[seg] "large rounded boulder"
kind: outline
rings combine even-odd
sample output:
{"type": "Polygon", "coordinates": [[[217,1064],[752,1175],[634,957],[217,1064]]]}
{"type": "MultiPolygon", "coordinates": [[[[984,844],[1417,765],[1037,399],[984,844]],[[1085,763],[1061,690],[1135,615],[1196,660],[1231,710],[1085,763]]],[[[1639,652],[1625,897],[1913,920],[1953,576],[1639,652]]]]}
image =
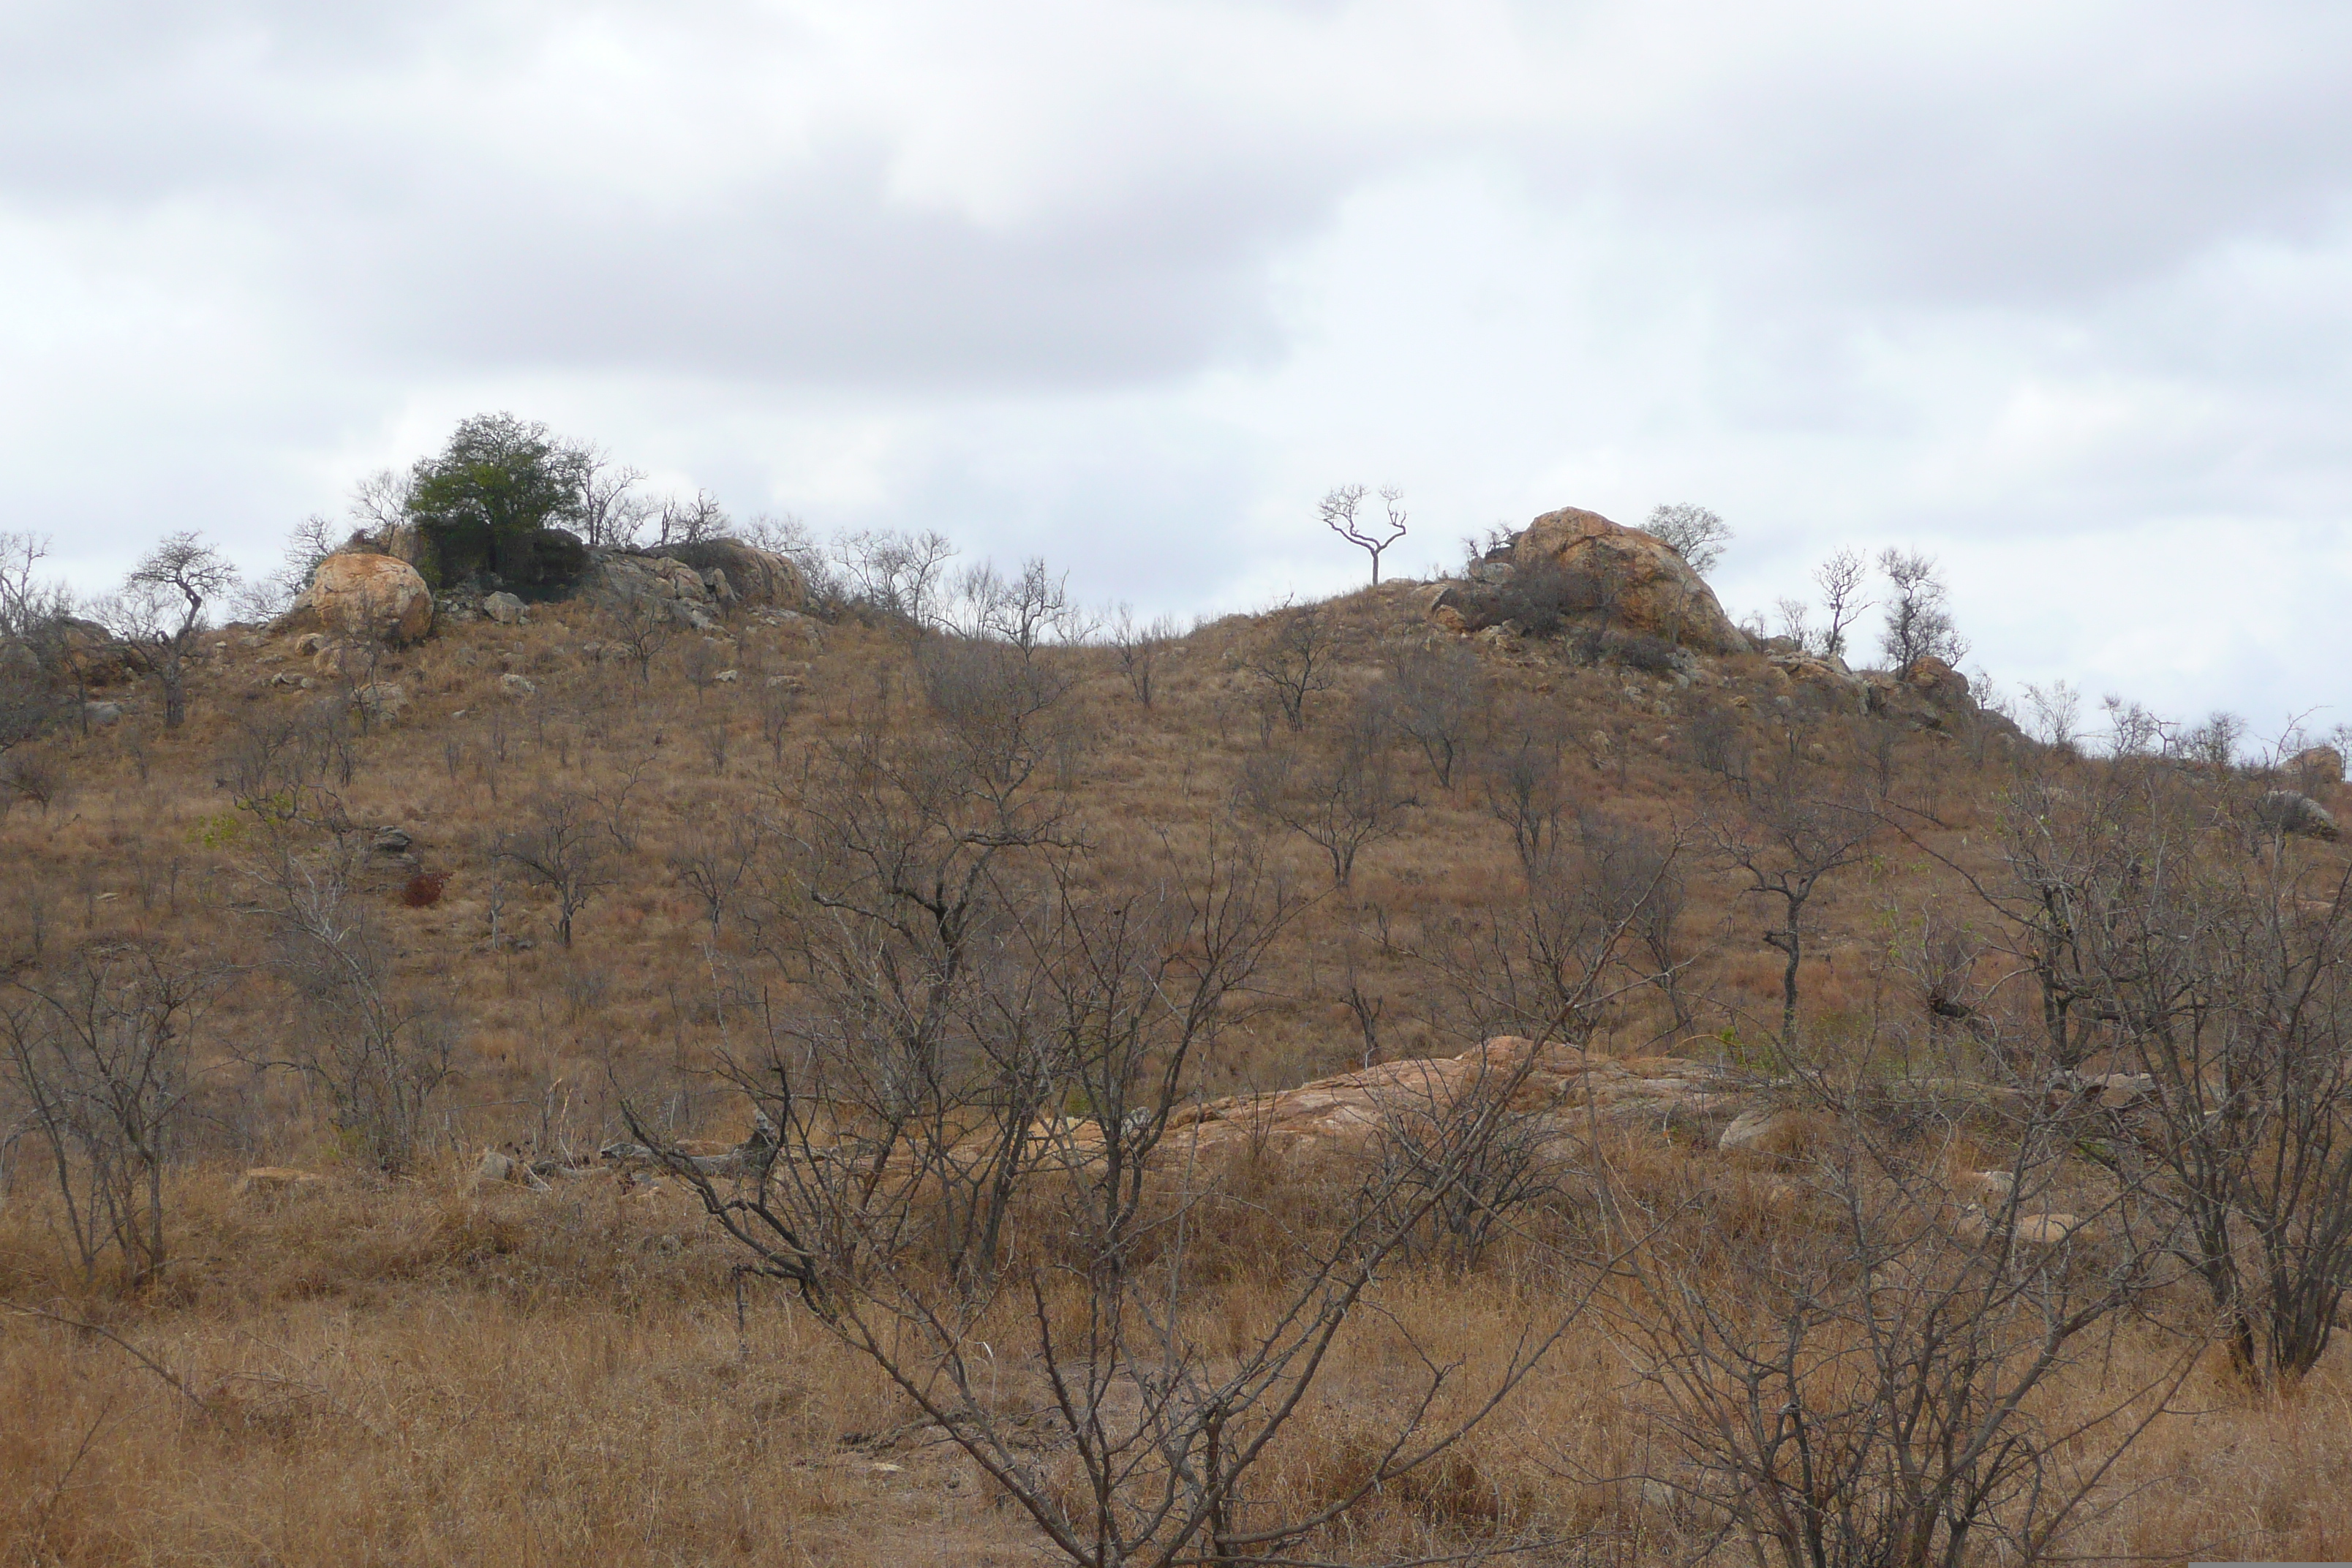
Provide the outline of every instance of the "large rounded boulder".
{"type": "Polygon", "coordinates": [[[1570,507],[1538,516],[1506,547],[1515,578],[1551,571],[1586,582],[1605,604],[1608,619],[1617,628],[1652,635],[1711,653],[1744,652],[1749,645],[1705,582],[1673,548],[1648,533],[1619,524],[1596,512],[1570,507]]]}
{"type": "Polygon", "coordinates": [[[417,569],[391,555],[351,552],[330,555],[320,562],[309,586],[300,595],[279,626],[288,631],[319,631],[334,637],[373,638],[397,645],[418,641],[431,629],[434,609],[432,595],[417,569]]]}

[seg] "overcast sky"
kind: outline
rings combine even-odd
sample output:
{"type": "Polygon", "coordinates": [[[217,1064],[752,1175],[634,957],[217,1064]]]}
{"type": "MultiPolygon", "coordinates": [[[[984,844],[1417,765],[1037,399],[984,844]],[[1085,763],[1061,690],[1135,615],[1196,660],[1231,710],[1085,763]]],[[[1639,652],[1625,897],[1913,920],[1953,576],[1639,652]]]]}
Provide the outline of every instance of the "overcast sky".
{"type": "Polygon", "coordinates": [[[2225,706],[2275,731],[2291,711],[2352,721],[2352,5],[2308,5],[1335,3],[426,0],[370,7],[242,0],[5,0],[0,24],[0,527],[53,533],[64,569],[95,588],[167,528],[198,527],[257,566],[306,512],[339,512],[356,478],[433,450],[465,414],[509,408],[750,512],[794,512],[814,527],[939,527],[975,557],[1044,553],[1089,597],[1159,611],[1226,610],[1349,584],[1365,565],[1317,523],[1317,498],[1343,479],[1403,486],[1414,521],[1397,569],[1458,560],[1460,536],[1571,504],[1636,522],[1661,500],[1711,505],[1738,531],[1716,581],[1734,614],[1769,606],[1840,545],[1919,547],[1942,557],[1976,660],[2007,683],[2063,678],[2191,719],[2225,706]]]}

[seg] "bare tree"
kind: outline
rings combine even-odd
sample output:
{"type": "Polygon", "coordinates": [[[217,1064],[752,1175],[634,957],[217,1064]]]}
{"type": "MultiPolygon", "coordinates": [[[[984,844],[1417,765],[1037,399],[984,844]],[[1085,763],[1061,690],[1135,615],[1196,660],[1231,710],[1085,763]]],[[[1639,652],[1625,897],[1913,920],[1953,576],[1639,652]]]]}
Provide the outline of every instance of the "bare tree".
{"type": "Polygon", "coordinates": [[[719,942],[725,919],[746,891],[765,848],[765,826],[759,818],[731,817],[723,831],[709,827],[698,833],[670,859],[674,870],[703,903],[714,947],[719,942]]]}
{"type": "Polygon", "coordinates": [[[1872,812],[1840,799],[1816,793],[1801,775],[1785,768],[1780,774],[1752,786],[1744,816],[1713,818],[1706,827],[1717,857],[1743,880],[1742,894],[1779,902],[1780,925],[1764,932],[1761,940],[1783,953],[1783,1003],[1780,1035],[1782,1051],[1794,1051],[1800,1043],[1798,1012],[1805,908],[1824,878],[1859,859],[1879,826],[1872,812]]]}
{"type": "Polygon", "coordinates": [[[865,531],[838,536],[831,552],[848,601],[883,615],[898,617],[918,628],[928,629],[938,624],[946,563],[957,552],[946,537],[933,531],[919,534],[883,531],[865,531]]]}
{"type": "Polygon", "coordinates": [[[562,946],[571,947],[574,917],[598,891],[612,885],[614,875],[609,857],[612,831],[595,814],[592,801],[564,790],[541,795],[527,808],[525,826],[499,835],[497,858],[517,868],[528,879],[548,889],[558,902],[558,936],[562,946]]]}
{"type": "Polygon", "coordinates": [[[1270,749],[1253,754],[1243,766],[1241,801],[1261,817],[1293,830],[1322,849],[1330,861],[1335,886],[1349,887],[1357,857],[1364,847],[1401,832],[1405,812],[1416,803],[1399,786],[1377,711],[1359,710],[1333,747],[1319,755],[1306,758],[1288,749],[1270,749]]]}
{"type": "Polygon", "coordinates": [[[679,634],[681,626],[671,602],[644,589],[619,594],[605,605],[601,619],[610,647],[635,666],[642,684],[649,684],[651,665],[679,634]]]}
{"type": "Polygon", "coordinates": [[[1421,748],[1440,789],[1450,789],[1456,767],[1489,708],[1490,693],[1484,668],[1475,654],[1456,642],[1436,646],[1415,641],[1399,648],[1378,698],[1390,721],[1421,748]]]}
{"type": "Polygon", "coordinates": [[[1152,706],[1157,689],[1157,673],[1160,658],[1178,642],[1179,630],[1172,617],[1160,616],[1145,625],[1138,623],[1129,608],[1122,604],[1111,626],[1111,639],[1122,673],[1136,701],[1147,710],[1152,706]]]}
{"type": "Polygon", "coordinates": [[[2116,1462],[2163,1409],[2194,1363],[2193,1344],[2120,1387],[2095,1381],[2060,1418],[2037,1395],[2062,1382],[2078,1389],[2105,1359],[2115,1329],[2151,1293],[2153,1252],[2129,1185],[2080,1182],[2063,1165],[2074,1132],[2060,1117],[2037,1111],[2004,1131],[2009,1196],[1963,1210],[1894,1126],[1874,1125],[1868,1098],[1809,1078],[1815,1139],[1800,1217],[1758,1228],[1722,1226],[1698,1194],[1642,1194],[1612,1181],[1618,1214],[1657,1237],[1628,1258],[1633,1286],[1613,1318],[1656,1399],[1650,1414],[1678,1463],[1647,1482],[1715,1516],[1757,1561],[1794,1568],[1946,1568],[1992,1561],[2029,1564],[2071,1560],[2069,1532],[2098,1516],[2116,1462]],[[2037,1214],[2063,1188],[2080,1213],[2037,1214]]]}
{"type": "Polygon", "coordinates": [[[1706,576],[1719,560],[1726,544],[1736,536],[1719,515],[1709,509],[1690,503],[1659,504],[1642,526],[1642,531],[1667,544],[1700,576],[1706,576]]]}
{"type": "Polygon", "coordinates": [[[2024,695],[2032,716],[2034,739],[2063,754],[2074,754],[2081,736],[2080,714],[2081,694],[2062,679],[2045,688],[2030,682],[2023,685],[2024,695]]]}
{"type": "Polygon", "coordinates": [[[816,987],[827,998],[812,1036],[791,1024],[761,1061],[739,1072],[780,1146],[764,1184],[732,1195],[683,1158],[666,1160],[747,1253],[750,1272],[792,1285],[814,1320],[879,1368],[908,1401],[992,1479],[1058,1558],[1090,1568],[1314,1559],[1303,1550],[1374,1493],[1444,1453],[1527,1374],[1574,1312],[1507,1349],[1501,1370],[1439,1416],[1458,1376],[1453,1359],[1385,1316],[1421,1373],[1391,1396],[1365,1395],[1355,1417],[1381,1433],[1336,1493],[1297,1500],[1277,1479],[1323,1373],[1354,1318],[1380,1307],[1385,1267],[1460,1185],[1465,1163],[1507,1112],[1533,1054],[1497,1061],[1491,1092],[1470,1095],[1424,1162],[1378,1165],[1322,1233],[1263,1261],[1264,1299],[1211,1323],[1199,1315],[1199,1239],[1227,1208],[1219,1173],[1238,1145],[1212,1145],[1185,1110],[1195,1084],[1214,1067],[1267,949],[1297,906],[1246,846],[1219,843],[1200,862],[1156,867],[1140,895],[1090,896],[1079,858],[1033,859],[1027,886],[992,875],[989,994],[1000,999],[987,1035],[963,1055],[931,1053],[933,1092],[969,1081],[961,1113],[945,1124],[896,1114],[904,1078],[872,1076],[860,1036],[837,1037],[835,1020],[899,1015],[899,1002],[845,973],[816,987]],[[1040,1244],[983,1267],[942,1194],[1002,1173],[1040,1244]],[[1006,1076],[1016,1037],[1024,1070],[1006,1076]]]}
{"type": "Polygon", "coordinates": [[[1697,956],[1685,942],[1680,926],[1688,903],[1688,886],[1677,864],[1683,847],[1637,826],[1588,813],[1578,818],[1588,889],[1599,919],[1609,928],[1622,932],[1619,948],[1643,980],[1666,996],[1677,1035],[1691,1027],[1694,1007],[1683,984],[1697,956]]]}
{"type": "Polygon", "coordinates": [[[48,542],[27,533],[0,532],[0,754],[39,735],[63,710],[72,682],[65,644],[65,624],[71,610],[71,595],[63,584],[45,582],[35,574],[47,552],[48,542]]]}
{"type": "Polygon", "coordinates": [[[1826,656],[1843,658],[1848,647],[1847,630],[1870,603],[1861,595],[1867,580],[1867,564],[1862,556],[1851,549],[1843,549],[1814,570],[1813,578],[1820,590],[1827,624],[1822,632],[1819,650],[1826,656]]]}
{"type": "Polygon", "coordinates": [[[395,985],[391,952],[359,884],[366,848],[357,834],[337,834],[306,851],[286,835],[274,835],[247,869],[262,895],[257,907],[272,931],[270,963],[294,1008],[287,1054],[246,1052],[253,1065],[290,1069],[327,1098],[336,1129],[355,1142],[377,1169],[396,1173],[410,1168],[424,1136],[430,1100],[451,1073],[456,1033],[432,1001],[395,985]]]}
{"type": "Polygon", "coordinates": [[[1969,645],[1957,632],[1948,605],[1948,593],[1933,557],[1918,552],[1905,552],[1891,547],[1880,553],[1879,565],[1894,593],[1888,604],[1881,647],[1892,668],[1902,672],[1924,658],[1933,657],[1953,667],[1966,657],[1969,645]]]}
{"type": "Polygon", "coordinates": [[[656,504],[635,489],[647,477],[643,469],[616,461],[606,449],[597,447],[582,447],[575,453],[580,486],[579,521],[583,541],[592,549],[625,550],[656,515],[656,504]]]}
{"type": "Polygon", "coordinates": [[[411,522],[411,499],[415,477],[409,472],[384,468],[361,480],[354,486],[348,510],[352,520],[380,541],[389,544],[394,531],[411,522]]]}
{"type": "Polygon", "coordinates": [[[289,535],[279,567],[266,576],[243,582],[236,595],[235,608],[238,619],[263,626],[285,614],[311,580],[320,562],[336,550],[335,527],[324,515],[313,514],[299,522],[289,535]]]}
{"type": "Polygon", "coordinates": [[[186,717],[186,661],[207,621],[207,607],[236,585],[236,572],[228,562],[191,531],[172,534],[142,558],[127,578],[123,589],[107,602],[101,613],[129,658],[157,682],[163,699],[165,729],[178,729],[186,717]]]}
{"type": "Polygon", "coordinates": [[[1407,514],[1402,507],[1402,490],[1394,486],[1385,486],[1378,492],[1385,511],[1384,523],[1376,523],[1361,516],[1362,504],[1370,492],[1362,484],[1349,484],[1333,488],[1320,502],[1320,516],[1330,530],[1367,552],[1370,560],[1372,585],[1379,585],[1381,555],[1407,533],[1407,514]]]}
{"type": "Polygon", "coordinates": [[[980,563],[959,574],[941,618],[949,628],[964,637],[1002,641],[1027,658],[1048,645],[1081,642],[1093,631],[1090,620],[1068,595],[1066,574],[1055,574],[1042,558],[1030,558],[1016,577],[1003,577],[990,562],[980,563]]]}
{"type": "Polygon", "coordinates": [[[1819,638],[1810,624],[1811,605],[1804,601],[1790,596],[1783,596],[1777,600],[1775,609],[1780,626],[1780,635],[1797,644],[1801,650],[1814,651],[1820,645],[1819,638]]]}
{"type": "Polygon", "coordinates": [[[656,552],[672,545],[694,543],[722,536],[730,531],[730,519],[714,496],[698,489],[691,498],[667,500],[650,518],[656,533],[650,547],[656,552]]]}
{"type": "Polygon", "coordinates": [[[1318,605],[1278,610],[1273,630],[1242,657],[1242,668],[1256,677],[1272,695],[1290,730],[1297,731],[1306,729],[1309,706],[1314,697],[1330,689],[1336,681],[1337,632],[1318,605]]]}
{"type": "Polygon", "coordinates": [[[166,1263],[164,1171],[174,1158],[190,1085],[191,1033],[210,987],[203,973],[143,943],[86,947],[58,975],[16,976],[0,994],[0,1061],[51,1163],[69,1238],[86,1279],[93,1279],[109,1252],[120,1254],[130,1286],[152,1281],[166,1263]]]}
{"type": "Polygon", "coordinates": [[[1554,863],[1561,847],[1560,836],[1571,799],[1560,768],[1559,736],[1525,728],[1515,743],[1496,749],[1483,763],[1483,794],[1490,815],[1510,831],[1513,847],[1524,874],[1532,880],[1540,879],[1554,863]]]}

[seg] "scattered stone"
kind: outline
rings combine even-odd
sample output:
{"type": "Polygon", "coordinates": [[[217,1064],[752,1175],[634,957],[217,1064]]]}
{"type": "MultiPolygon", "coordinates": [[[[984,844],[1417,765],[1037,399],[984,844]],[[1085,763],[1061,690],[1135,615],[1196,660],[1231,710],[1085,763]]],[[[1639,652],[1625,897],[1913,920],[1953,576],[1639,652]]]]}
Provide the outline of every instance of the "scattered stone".
{"type": "Polygon", "coordinates": [[[495,623],[510,626],[525,624],[528,619],[528,608],[521,600],[512,594],[501,591],[488,595],[481,602],[481,612],[495,623]]]}
{"type": "Polygon", "coordinates": [[[101,727],[111,726],[122,718],[123,709],[120,703],[105,700],[85,701],[82,710],[86,723],[101,727]]]}
{"type": "Polygon", "coordinates": [[[486,1150],[477,1168],[476,1176],[477,1184],[509,1184],[521,1185],[537,1192],[551,1192],[551,1186],[520,1159],[496,1150],[486,1150]]]}
{"type": "Polygon", "coordinates": [[[537,689],[535,683],[520,674],[507,673],[500,676],[500,688],[509,695],[520,698],[527,698],[536,694],[537,689]]]}
{"type": "Polygon", "coordinates": [[[740,678],[740,670],[730,668],[717,673],[713,678],[714,683],[730,684],[736,682],[740,678]]]}

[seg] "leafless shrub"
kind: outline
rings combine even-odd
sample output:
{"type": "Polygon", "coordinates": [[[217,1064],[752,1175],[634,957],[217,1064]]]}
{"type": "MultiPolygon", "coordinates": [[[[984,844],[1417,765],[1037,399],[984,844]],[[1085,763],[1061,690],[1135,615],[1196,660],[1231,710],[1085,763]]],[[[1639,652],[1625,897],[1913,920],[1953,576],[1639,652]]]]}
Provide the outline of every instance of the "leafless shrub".
{"type": "Polygon", "coordinates": [[[1557,1192],[1570,1150],[1557,1118],[1539,1106],[1522,1106],[1496,1100],[1515,1080],[1513,1062],[1497,1055],[1465,1089],[1441,1089],[1433,1075],[1419,1080],[1405,1075],[1380,1094],[1372,1160],[1351,1201],[1356,1205],[1377,1205],[1400,1237],[1399,1257],[1460,1275],[1475,1268],[1490,1247],[1518,1223],[1522,1210],[1557,1192]]]}
{"type": "MultiPolygon", "coordinates": [[[[1267,947],[1297,906],[1246,847],[1219,844],[1192,867],[1171,861],[1139,896],[1091,896],[1074,858],[992,847],[970,903],[941,911],[909,892],[868,912],[812,885],[824,924],[867,932],[852,944],[917,942],[932,954],[950,930],[985,931],[965,966],[923,965],[936,990],[912,1009],[892,977],[919,973],[908,964],[827,966],[812,977],[824,1005],[740,1072],[780,1145],[764,1181],[730,1194],[717,1173],[666,1160],[745,1250],[750,1272],[791,1284],[819,1323],[860,1352],[1001,1488],[1054,1553],[1087,1566],[1286,1559],[1370,1496],[1441,1458],[1517,1384],[1565,1325],[1533,1332],[1453,1418],[1436,1415],[1456,1373],[1441,1351],[1407,1339],[1422,1376],[1381,1407],[1381,1438],[1335,1489],[1301,1499],[1272,1477],[1290,1451],[1285,1438],[1351,1318],[1379,1297],[1381,1270],[1459,1184],[1460,1157],[1485,1142],[1510,1089],[1500,1080],[1431,1164],[1370,1187],[1326,1237],[1281,1259],[1267,1304],[1213,1323],[1196,1314],[1196,1235],[1220,1200],[1179,1119],[1195,1077],[1212,1065],[1267,947]],[[1016,1203],[1033,1205],[1041,1247],[1014,1254],[984,1216],[1016,1203]],[[929,1016],[953,1023],[919,1037],[906,1026],[929,1016]],[[997,1386],[1006,1366],[1027,1369],[1014,1390],[997,1386]],[[981,1011],[950,1002],[952,994],[991,1000],[981,1011]]],[[[870,856],[845,837],[833,855],[870,856]]]]}
{"type": "Polygon", "coordinates": [[[127,658],[156,682],[163,700],[163,721],[166,729],[179,728],[186,715],[186,666],[199,634],[206,627],[209,609],[236,585],[236,574],[226,558],[191,531],[169,536],[135,564],[121,591],[105,602],[100,612],[127,658]]]}
{"type": "Polygon", "coordinates": [[[1413,641],[1399,648],[1376,698],[1389,721],[1420,748],[1440,789],[1451,789],[1455,770],[1487,716],[1492,695],[1483,667],[1475,654],[1458,643],[1433,644],[1413,641]]]}
{"type": "Polygon", "coordinates": [[[16,975],[0,994],[0,1065],[52,1169],[68,1240],[88,1281],[110,1252],[121,1257],[126,1280],[134,1289],[153,1279],[166,1264],[165,1170],[176,1157],[190,1085],[192,1033],[211,986],[204,973],[146,944],[124,943],[85,948],[56,974],[16,975]]]}
{"type": "Polygon", "coordinates": [[[2114,1386],[2095,1378],[2118,1326],[2151,1292],[2153,1255],[2127,1188],[2083,1192],[2083,1211],[2054,1221],[2034,1216],[2071,1132],[2046,1116],[2012,1129],[2016,1186],[2010,1199],[1966,1212],[1868,1118],[1861,1103],[1842,1090],[1817,1101],[1814,1156],[1790,1197],[1809,1217],[1757,1231],[1719,1222],[1708,1194],[1614,1194],[1628,1223],[1654,1229],[1654,1240],[1628,1259],[1633,1288],[1612,1317],[1655,1396],[1651,1419],[1680,1464],[1649,1479],[1719,1521],[1757,1561],[1813,1568],[2064,1561],[2069,1531],[2097,1516],[2116,1460],[2159,1413],[2193,1363],[2193,1349],[2166,1360],[2154,1375],[2114,1386]],[[2063,1381],[2081,1384],[2063,1415],[2046,1395],[2063,1381]]]}
{"type": "Polygon", "coordinates": [[[1400,832],[1407,811],[1417,803],[1400,787],[1377,711],[1360,710],[1329,750],[1307,756],[1288,749],[1269,749],[1254,753],[1244,763],[1240,783],[1241,802],[1259,816],[1299,834],[1323,850],[1330,862],[1335,886],[1349,886],[1357,857],[1365,847],[1400,832]]]}
{"type": "Polygon", "coordinates": [[[616,873],[609,858],[614,831],[595,812],[593,803],[570,791],[557,791],[537,796],[525,810],[525,825],[499,834],[496,852],[500,860],[514,867],[525,879],[548,889],[557,901],[557,931],[562,946],[571,947],[574,918],[599,891],[612,885],[616,873]]]}
{"type": "Polygon", "coordinates": [[[1137,702],[1147,710],[1153,705],[1158,668],[1162,656],[1178,641],[1178,627],[1172,617],[1162,616],[1145,624],[1138,623],[1129,607],[1122,605],[1112,625],[1111,638],[1122,675],[1137,702]]]}
{"type": "Polygon", "coordinates": [[[1258,679],[1276,702],[1289,729],[1295,732],[1306,729],[1310,704],[1317,696],[1330,689],[1336,681],[1337,629],[1319,605],[1288,607],[1276,613],[1272,629],[1243,656],[1242,667],[1258,679]]]}
{"type": "Polygon", "coordinates": [[[648,591],[637,590],[618,595],[604,605],[602,623],[608,647],[635,666],[642,685],[649,683],[651,665],[680,633],[680,624],[669,601],[648,591]]]}
{"type": "Polygon", "coordinates": [[[1743,814],[1713,817],[1706,828],[1717,858],[1741,880],[1741,894],[1765,900],[1780,914],[1779,926],[1762,931],[1762,940],[1783,954],[1781,1049],[1795,1050],[1799,1038],[1799,978],[1804,949],[1804,915],[1808,903],[1825,878],[1860,859],[1880,823],[1872,812],[1820,788],[1797,770],[1785,767],[1770,778],[1755,783],[1743,814]]]}
{"type": "Polygon", "coordinates": [[[1522,730],[1514,742],[1489,754],[1482,765],[1482,790],[1490,815],[1508,830],[1523,873],[1532,880],[1544,877],[1557,858],[1570,798],[1560,766],[1559,736],[1530,728],[1522,730]]]}
{"type": "Polygon", "coordinates": [[[248,1052],[252,1065],[292,1070],[328,1099],[336,1129],[372,1166],[387,1172],[407,1170],[417,1153],[430,1101],[450,1073],[456,1039],[437,1006],[395,984],[391,952],[359,887],[365,850],[357,835],[337,835],[305,851],[286,835],[267,845],[248,868],[272,937],[270,964],[293,1006],[295,1026],[280,1052],[248,1052]]]}

